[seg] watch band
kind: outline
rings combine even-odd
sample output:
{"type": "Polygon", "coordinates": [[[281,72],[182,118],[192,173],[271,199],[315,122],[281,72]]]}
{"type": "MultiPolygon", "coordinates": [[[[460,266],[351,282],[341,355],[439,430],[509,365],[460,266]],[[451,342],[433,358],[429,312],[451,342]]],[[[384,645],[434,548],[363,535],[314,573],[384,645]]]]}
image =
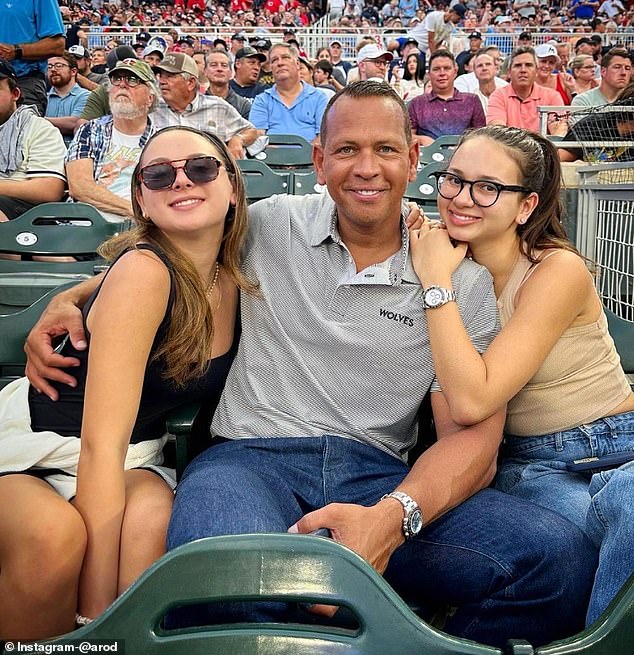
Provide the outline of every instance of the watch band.
{"type": "Polygon", "coordinates": [[[449,289],[433,285],[423,290],[423,307],[426,309],[434,309],[442,306],[450,302],[454,302],[457,300],[455,292],[453,289],[449,289]]]}
{"type": "Polygon", "coordinates": [[[22,59],[24,55],[22,45],[17,43],[14,47],[14,59],[22,59]]]}
{"type": "Polygon", "coordinates": [[[419,534],[422,528],[423,524],[422,512],[418,504],[407,494],[401,491],[394,491],[385,495],[380,499],[393,498],[402,504],[404,514],[402,526],[404,536],[406,540],[410,539],[419,534]]]}

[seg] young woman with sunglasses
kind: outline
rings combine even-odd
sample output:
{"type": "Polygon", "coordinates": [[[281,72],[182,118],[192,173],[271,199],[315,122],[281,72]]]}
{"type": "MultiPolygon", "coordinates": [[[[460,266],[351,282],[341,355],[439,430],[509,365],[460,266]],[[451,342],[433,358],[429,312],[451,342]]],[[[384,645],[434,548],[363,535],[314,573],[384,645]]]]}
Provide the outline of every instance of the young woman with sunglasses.
{"type": "Polygon", "coordinates": [[[438,205],[444,226],[426,221],[420,230],[411,231],[413,264],[430,300],[426,314],[437,375],[455,420],[463,425],[478,422],[508,403],[505,437],[495,484],[500,489],[557,511],[585,530],[599,550],[599,563],[586,621],[593,624],[634,570],[634,461],[618,466],[619,461],[634,458],[634,397],[608,332],[606,318],[585,261],[569,242],[561,224],[560,187],[561,169],[555,148],[544,137],[516,128],[489,126],[465,134],[457,148],[445,173],[438,173],[438,205]],[[503,328],[484,354],[477,353],[469,341],[451,293],[452,273],[467,254],[487,268],[493,278],[503,328]],[[574,462],[590,457],[607,458],[583,470],[584,463],[574,462]]]}
{"type": "Polygon", "coordinates": [[[11,384],[0,393],[0,566],[0,637],[7,639],[35,639],[68,632],[78,622],[95,618],[146,568],[165,551],[165,536],[173,498],[173,472],[161,466],[166,412],[184,402],[219,397],[237,346],[236,323],[238,288],[253,289],[239,271],[239,257],[246,230],[246,201],[241,173],[221,140],[185,127],[163,129],[148,139],[133,177],[131,196],[136,226],[106,243],[102,252],[113,261],[107,273],[91,285],[82,314],[89,347],[79,352],[67,341],[61,353],[75,363],[76,389],[57,383],[57,402],[29,387],[26,377],[11,384]]]}

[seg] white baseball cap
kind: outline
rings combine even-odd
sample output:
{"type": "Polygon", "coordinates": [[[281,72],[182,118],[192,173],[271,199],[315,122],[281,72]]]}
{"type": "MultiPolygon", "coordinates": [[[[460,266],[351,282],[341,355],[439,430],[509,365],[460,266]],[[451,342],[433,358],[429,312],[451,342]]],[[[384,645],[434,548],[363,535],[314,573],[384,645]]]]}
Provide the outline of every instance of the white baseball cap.
{"type": "Polygon", "coordinates": [[[534,48],[536,57],[541,58],[551,57],[552,56],[558,58],[557,48],[552,44],[548,43],[544,43],[539,45],[534,48]]]}
{"type": "Polygon", "coordinates": [[[357,56],[357,61],[360,62],[366,59],[387,59],[388,61],[392,61],[393,57],[392,53],[374,44],[368,44],[360,49],[357,56]]]}

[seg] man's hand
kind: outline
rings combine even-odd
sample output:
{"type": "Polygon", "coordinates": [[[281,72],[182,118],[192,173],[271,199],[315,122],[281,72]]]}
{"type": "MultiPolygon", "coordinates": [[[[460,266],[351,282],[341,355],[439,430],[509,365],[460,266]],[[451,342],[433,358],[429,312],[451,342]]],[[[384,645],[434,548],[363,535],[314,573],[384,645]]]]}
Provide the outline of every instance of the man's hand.
{"type": "Polygon", "coordinates": [[[61,369],[68,367],[79,366],[79,361],[75,358],[62,356],[54,352],[53,342],[55,338],[68,334],[72,343],[79,351],[86,348],[86,337],[84,331],[81,310],[61,295],[53,299],[29,334],[24,349],[27,355],[26,374],[31,384],[39,391],[45,394],[54,401],[58,399],[59,393],[49,384],[48,380],[54,380],[72,387],[76,387],[76,379],[61,369]]]}
{"type": "Polygon", "coordinates": [[[0,43],[0,58],[7,60],[13,60],[15,56],[15,46],[10,44],[0,43]]]}
{"type": "Polygon", "coordinates": [[[232,155],[236,159],[244,159],[245,157],[244,140],[238,135],[236,135],[227,142],[227,148],[232,155]]]}
{"type": "Polygon", "coordinates": [[[307,514],[298,521],[289,531],[307,534],[319,528],[329,528],[334,540],[347,546],[369,562],[381,574],[385,571],[394,550],[404,542],[402,530],[403,511],[401,505],[393,500],[386,499],[371,507],[366,507],[352,504],[332,503],[323,508],[307,514]]]}

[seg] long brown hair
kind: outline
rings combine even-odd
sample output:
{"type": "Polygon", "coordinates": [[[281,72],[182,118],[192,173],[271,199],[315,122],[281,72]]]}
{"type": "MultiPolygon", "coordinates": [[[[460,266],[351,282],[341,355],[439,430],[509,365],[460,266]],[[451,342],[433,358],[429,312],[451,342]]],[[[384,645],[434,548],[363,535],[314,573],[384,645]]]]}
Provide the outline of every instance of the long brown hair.
{"type": "Polygon", "coordinates": [[[557,248],[579,253],[569,240],[563,227],[564,213],[560,194],[561,190],[561,166],[555,147],[547,138],[524,129],[495,125],[491,125],[466,132],[457,147],[474,138],[485,137],[498,143],[505,148],[517,165],[521,176],[520,184],[538,195],[538,203],[525,224],[517,226],[522,252],[533,263],[537,263],[536,252],[550,248],[557,248]]]}
{"type": "Polygon", "coordinates": [[[236,198],[236,207],[230,207],[225,218],[224,231],[217,261],[241,291],[254,292],[258,285],[246,279],[240,269],[241,253],[247,230],[247,205],[244,182],[239,168],[223,142],[215,136],[184,126],[171,126],[158,131],[148,139],[133,173],[131,188],[132,203],[135,226],[130,230],[115,236],[101,246],[100,254],[112,262],[125,249],[134,249],[140,241],[157,245],[166,254],[172,265],[174,284],[174,302],[167,336],[154,353],[153,360],[163,358],[165,363],[164,377],[179,386],[206,373],[214,334],[213,316],[206,294],[206,281],[201,279],[191,260],[154,224],[151,217],[144,215],[137,198],[140,187],[140,171],[145,150],[152,141],[165,132],[177,130],[191,132],[208,140],[217,152],[230,178],[236,198]]]}

